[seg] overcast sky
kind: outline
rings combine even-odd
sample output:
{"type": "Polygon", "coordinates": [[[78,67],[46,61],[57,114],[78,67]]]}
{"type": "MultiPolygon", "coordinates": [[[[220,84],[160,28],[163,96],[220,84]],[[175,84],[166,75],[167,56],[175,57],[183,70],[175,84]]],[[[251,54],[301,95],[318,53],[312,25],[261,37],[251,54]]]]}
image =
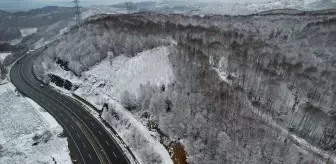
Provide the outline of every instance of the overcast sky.
{"type": "MultiPolygon", "coordinates": [[[[56,6],[70,6],[73,4],[69,3],[73,0],[0,0],[0,10],[11,11],[16,11],[27,10],[35,8],[39,8],[41,7],[53,5],[56,6]]],[[[85,6],[94,5],[102,5],[113,4],[121,2],[124,2],[124,0],[81,0],[81,4],[85,6]]],[[[132,0],[134,1],[136,0],[132,0]]]]}
{"type": "MultiPolygon", "coordinates": [[[[0,10],[11,11],[25,11],[30,9],[39,8],[46,6],[70,6],[73,4],[69,3],[73,0],[0,0],[0,10]]],[[[82,2],[80,2],[82,6],[99,5],[109,5],[118,3],[127,1],[125,0],[79,0],[82,2]]],[[[231,1],[229,0],[176,0],[179,1],[197,2],[200,1],[231,1]]],[[[135,2],[144,1],[149,1],[147,0],[126,0],[129,1],[135,2]]],[[[150,0],[153,1],[162,1],[160,0],[150,0]]],[[[251,0],[254,1],[261,1],[259,0],[251,0]]],[[[234,0],[237,1],[243,1],[241,0],[234,0]]],[[[252,1],[250,0],[243,0],[246,1],[252,1]]],[[[166,0],[169,1],[171,0],[166,0]]]]}
{"type": "MultiPolygon", "coordinates": [[[[72,0],[0,0],[0,10],[11,11],[11,12],[20,11],[24,11],[36,8],[40,8],[46,6],[74,6],[71,3],[72,0]]],[[[150,0],[153,1],[183,1],[188,3],[197,2],[212,2],[217,1],[224,2],[229,3],[227,2],[234,3],[256,3],[254,4],[262,3],[266,3],[274,1],[281,2],[289,2],[293,3],[298,2],[305,2],[302,4],[309,4],[313,2],[319,1],[326,2],[331,2],[336,3],[336,0],[150,0]]],[[[85,6],[83,7],[94,5],[109,5],[127,1],[137,2],[142,1],[149,1],[147,0],[80,0],[81,6],[85,6]]],[[[297,3],[300,4],[302,3],[297,3]]]]}

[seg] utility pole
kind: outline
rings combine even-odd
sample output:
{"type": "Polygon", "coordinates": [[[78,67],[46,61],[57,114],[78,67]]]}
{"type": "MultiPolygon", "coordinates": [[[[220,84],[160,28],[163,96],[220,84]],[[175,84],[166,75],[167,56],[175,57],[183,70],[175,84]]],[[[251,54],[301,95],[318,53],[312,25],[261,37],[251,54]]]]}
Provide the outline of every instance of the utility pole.
{"type": "Polygon", "coordinates": [[[79,3],[81,1],[77,0],[73,0],[72,3],[74,3],[75,7],[74,8],[76,9],[75,14],[77,25],[79,26],[81,22],[81,15],[79,3]]]}
{"type": "Polygon", "coordinates": [[[131,14],[132,8],[132,1],[126,1],[125,4],[126,8],[129,14],[130,12],[131,14]]]}

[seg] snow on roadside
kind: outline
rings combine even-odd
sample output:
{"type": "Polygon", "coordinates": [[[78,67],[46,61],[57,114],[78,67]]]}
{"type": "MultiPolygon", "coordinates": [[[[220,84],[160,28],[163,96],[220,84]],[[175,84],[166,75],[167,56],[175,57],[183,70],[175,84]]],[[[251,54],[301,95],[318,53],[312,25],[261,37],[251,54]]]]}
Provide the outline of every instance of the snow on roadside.
{"type": "Polygon", "coordinates": [[[53,67],[55,68],[47,73],[55,75],[63,79],[67,79],[67,80],[71,81],[72,84],[80,85],[82,83],[81,79],[78,78],[73,72],[69,71],[64,71],[61,67],[57,65],[57,66],[53,67]]]}
{"type": "Polygon", "coordinates": [[[27,101],[33,106],[36,111],[46,122],[50,127],[51,128],[53,128],[60,127],[60,126],[56,120],[46,111],[36,103],[36,102],[29,98],[26,98],[27,101]]]}
{"type": "Polygon", "coordinates": [[[0,63],[8,56],[12,54],[10,53],[0,53],[0,63]]]}
{"type": "Polygon", "coordinates": [[[24,29],[20,29],[20,30],[22,37],[25,37],[33,34],[37,32],[37,28],[22,28],[24,29]]]}
{"type": "Polygon", "coordinates": [[[114,108],[107,111],[105,110],[102,115],[102,118],[108,122],[117,132],[123,139],[127,145],[129,145],[132,151],[135,155],[139,162],[143,164],[147,163],[156,164],[173,164],[169,154],[163,145],[158,141],[152,137],[153,133],[151,132],[136,119],[133,114],[129,112],[120,104],[114,100],[109,100],[109,106],[114,108]],[[118,115],[118,119],[115,118],[117,114],[118,115]],[[112,112],[115,115],[111,115],[112,112]]]}
{"type": "Polygon", "coordinates": [[[25,163],[29,164],[38,163],[46,163],[51,164],[57,162],[57,163],[68,164],[72,163],[70,157],[66,138],[61,138],[57,135],[63,132],[63,130],[54,118],[37,104],[31,100],[23,97],[18,97],[15,93],[15,88],[11,83],[0,85],[0,102],[1,106],[0,123],[0,143],[2,147],[0,159],[0,163],[25,163]]]}

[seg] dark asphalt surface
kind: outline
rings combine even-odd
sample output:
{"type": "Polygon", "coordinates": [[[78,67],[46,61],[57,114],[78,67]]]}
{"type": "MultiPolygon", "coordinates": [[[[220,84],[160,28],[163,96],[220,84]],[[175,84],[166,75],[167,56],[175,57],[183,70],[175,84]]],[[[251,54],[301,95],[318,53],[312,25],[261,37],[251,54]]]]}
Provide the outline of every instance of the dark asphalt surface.
{"type": "Polygon", "coordinates": [[[33,64],[34,60],[42,50],[38,50],[24,57],[14,64],[11,70],[10,75],[11,81],[21,93],[35,101],[53,116],[63,128],[66,137],[67,135],[71,158],[77,161],[73,163],[96,164],[102,163],[123,164],[128,164],[129,161],[115,141],[98,121],[79,104],[71,98],[59,93],[48,86],[41,87],[41,82],[34,76],[33,69],[33,64]]]}

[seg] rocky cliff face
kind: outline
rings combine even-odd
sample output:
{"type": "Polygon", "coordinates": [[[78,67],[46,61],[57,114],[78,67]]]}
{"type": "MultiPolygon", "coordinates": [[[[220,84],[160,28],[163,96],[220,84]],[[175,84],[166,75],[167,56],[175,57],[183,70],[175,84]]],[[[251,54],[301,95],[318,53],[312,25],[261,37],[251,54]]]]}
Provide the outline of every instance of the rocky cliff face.
{"type": "Polygon", "coordinates": [[[131,57],[144,50],[173,41],[169,58],[177,81],[168,85],[159,87],[147,84],[141,85],[136,97],[137,104],[133,112],[150,114],[152,120],[156,122],[157,128],[171,139],[180,139],[187,151],[190,163],[314,163],[333,162],[336,145],[335,112],[336,87],[334,81],[336,74],[335,59],[336,45],[336,12],[331,10],[318,12],[299,12],[288,14],[280,12],[259,14],[247,16],[225,16],[187,17],[180,15],[162,15],[143,13],[128,15],[102,15],[88,21],[81,28],[74,28],[53,47],[49,47],[39,61],[45,63],[45,68],[35,67],[35,71],[40,73],[41,77],[45,76],[57,58],[68,61],[70,70],[79,75],[107,56],[108,51],[112,51],[115,56],[125,54],[131,57]],[[80,47],[80,51],[72,46],[66,46],[65,42],[90,46],[80,47]],[[47,69],[43,74],[42,69],[47,69]]]}

